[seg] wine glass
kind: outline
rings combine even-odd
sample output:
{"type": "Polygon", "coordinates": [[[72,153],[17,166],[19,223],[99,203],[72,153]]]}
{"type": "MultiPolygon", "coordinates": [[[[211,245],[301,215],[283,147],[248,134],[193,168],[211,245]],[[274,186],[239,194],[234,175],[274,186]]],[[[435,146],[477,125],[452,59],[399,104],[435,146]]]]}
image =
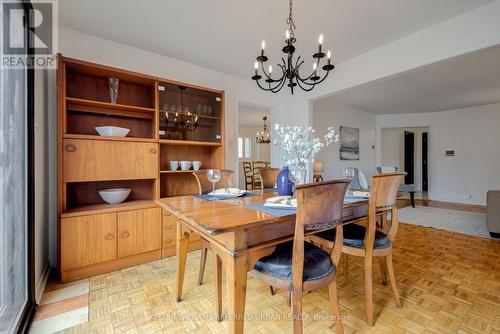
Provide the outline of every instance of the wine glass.
{"type": "Polygon", "coordinates": [[[213,188],[213,192],[215,192],[216,183],[221,179],[221,171],[218,169],[209,169],[207,172],[207,176],[208,180],[212,183],[213,188]]]}
{"type": "MultiPolygon", "coordinates": [[[[348,168],[343,168],[342,172],[344,177],[345,178],[351,181],[354,176],[355,172],[354,168],[350,167],[348,168]]],[[[350,194],[352,194],[352,181],[349,185],[347,193],[350,194]]]]}

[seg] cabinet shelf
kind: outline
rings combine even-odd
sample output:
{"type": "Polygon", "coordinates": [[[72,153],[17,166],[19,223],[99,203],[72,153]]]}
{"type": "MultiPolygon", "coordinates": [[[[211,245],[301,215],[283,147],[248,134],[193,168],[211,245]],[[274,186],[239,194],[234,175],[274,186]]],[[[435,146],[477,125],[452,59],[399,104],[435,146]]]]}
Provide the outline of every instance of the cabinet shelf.
{"type": "Polygon", "coordinates": [[[62,212],[61,217],[62,218],[74,217],[79,216],[96,214],[100,214],[112,212],[127,211],[132,210],[143,209],[157,206],[153,200],[134,200],[130,201],[126,201],[118,204],[108,204],[104,203],[87,205],[74,208],[62,212]]]}
{"type": "Polygon", "coordinates": [[[168,170],[162,170],[161,169],[160,174],[189,174],[195,172],[201,171],[205,171],[209,169],[201,169],[199,170],[174,170],[176,171],[168,170]]]}
{"type": "Polygon", "coordinates": [[[161,145],[165,145],[186,146],[206,146],[221,147],[223,143],[215,142],[211,142],[195,141],[175,140],[173,140],[163,139],[158,141],[161,145]]]}
{"type": "Polygon", "coordinates": [[[123,112],[127,112],[131,115],[136,115],[145,114],[144,117],[152,118],[154,113],[156,112],[156,109],[152,108],[141,107],[129,105],[119,104],[113,104],[113,103],[97,101],[70,97],[65,98],[68,110],[76,110],[85,112],[102,113],[115,113],[119,115],[123,115],[123,112]]]}
{"type": "Polygon", "coordinates": [[[65,139],[83,139],[88,140],[109,141],[113,141],[134,142],[142,142],[153,143],[158,142],[154,139],[148,138],[122,137],[101,136],[97,135],[90,135],[70,134],[66,134],[62,137],[65,139]]]}

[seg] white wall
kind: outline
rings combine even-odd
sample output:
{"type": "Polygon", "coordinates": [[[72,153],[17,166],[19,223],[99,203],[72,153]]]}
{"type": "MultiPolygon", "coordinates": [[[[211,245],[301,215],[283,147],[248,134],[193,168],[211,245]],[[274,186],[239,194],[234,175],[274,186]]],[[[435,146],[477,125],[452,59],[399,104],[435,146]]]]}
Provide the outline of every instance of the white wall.
{"type": "Polygon", "coordinates": [[[362,171],[370,181],[371,175],[375,172],[376,164],[376,154],[374,148],[375,143],[376,115],[363,111],[334,104],[331,99],[325,99],[314,102],[312,115],[313,121],[313,126],[317,134],[321,139],[325,132],[327,127],[333,126],[338,131],[341,125],[355,128],[359,128],[360,142],[360,161],[352,161],[340,160],[340,149],[339,144],[334,144],[321,150],[316,159],[318,161],[324,161],[325,170],[323,174],[323,179],[336,179],[342,177],[342,168],[349,167],[355,167],[362,171]]]}
{"type": "Polygon", "coordinates": [[[416,190],[421,191],[422,189],[422,133],[429,132],[429,128],[389,128],[381,130],[381,166],[394,166],[399,168],[397,169],[404,172],[404,132],[409,131],[414,133],[414,178],[416,190]]]}
{"type": "MultiPolygon", "coordinates": [[[[377,120],[377,142],[379,148],[382,141],[381,134],[383,128],[407,127],[429,127],[429,198],[435,200],[485,205],[487,191],[491,189],[500,189],[500,155],[499,151],[500,135],[499,127],[500,121],[500,103],[455,110],[431,113],[386,115],[378,115],[377,120]],[[455,150],[456,157],[445,157],[445,150],[455,150]]],[[[382,160],[382,151],[377,150],[377,162],[382,160]]]]}

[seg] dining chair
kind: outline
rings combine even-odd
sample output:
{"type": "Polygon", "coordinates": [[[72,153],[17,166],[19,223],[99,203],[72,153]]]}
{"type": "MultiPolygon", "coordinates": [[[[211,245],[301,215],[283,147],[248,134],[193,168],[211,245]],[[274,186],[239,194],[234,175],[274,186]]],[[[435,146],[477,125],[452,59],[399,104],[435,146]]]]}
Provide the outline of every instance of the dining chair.
{"type": "Polygon", "coordinates": [[[244,174],[245,180],[245,189],[248,190],[252,190],[253,188],[253,181],[252,166],[250,161],[242,161],[244,174]]]}
{"type": "MultiPolygon", "coordinates": [[[[364,273],[365,299],[367,318],[367,322],[371,327],[374,323],[373,316],[372,267],[374,257],[379,257],[383,283],[387,285],[387,273],[390,282],[394,299],[397,306],[401,308],[399,293],[396,284],[392,258],[392,247],[398,228],[398,213],[396,203],[397,193],[406,173],[383,173],[373,175],[372,179],[370,195],[368,203],[368,213],[366,219],[356,224],[345,225],[343,231],[342,261],[344,261],[344,269],[347,274],[347,260],[350,255],[364,258],[364,273]],[[377,230],[377,220],[380,216],[386,225],[384,232],[377,230]]],[[[311,241],[328,249],[336,240],[335,231],[325,231],[311,237],[311,241]]]]}
{"type": "Polygon", "coordinates": [[[270,166],[270,163],[266,161],[252,161],[253,184],[253,189],[260,189],[261,186],[261,182],[260,177],[258,173],[260,169],[265,168],[270,166]]]}
{"type": "Polygon", "coordinates": [[[293,327],[296,334],[303,332],[302,317],[302,293],[328,286],[332,311],[335,318],[336,333],[343,333],[340,309],[338,301],[336,277],[337,267],[341,254],[343,234],[342,229],[342,224],[343,201],[349,184],[349,180],[332,180],[324,182],[302,185],[296,187],[297,199],[297,209],[294,239],[277,245],[273,253],[258,260],[250,274],[252,276],[271,286],[291,291],[292,297],[293,327]],[[336,241],[330,252],[304,241],[304,234],[332,228],[336,231],[336,241]]]}
{"type": "MultiPolygon", "coordinates": [[[[213,190],[212,183],[208,179],[207,174],[207,170],[203,170],[201,171],[194,171],[193,174],[196,179],[198,186],[198,192],[201,196],[201,194],[207,194],[213,190]]],[[[201,252],[199,272],[198,279],[198,285],[202,285],[208,250],[210,249],[210,244],[205,238],[201,238],[202,243],[201,248],[201,252]]],[[[221,170],[221,178],[216,185],[216,189],[224,188],[228,188],[233,186],[233,179],[234,171],[230,170],[221,170]]]]}
{"type": "Polygon", "coordinates": [[[278,175],[280,172],[279,168],[272,168],[266,167],[261,169],[260,169],[258,173],[261,180],[261,194],[263,194],[264,190],[267,189],[273,189],[275,186],[277,182],[278,175]]]}

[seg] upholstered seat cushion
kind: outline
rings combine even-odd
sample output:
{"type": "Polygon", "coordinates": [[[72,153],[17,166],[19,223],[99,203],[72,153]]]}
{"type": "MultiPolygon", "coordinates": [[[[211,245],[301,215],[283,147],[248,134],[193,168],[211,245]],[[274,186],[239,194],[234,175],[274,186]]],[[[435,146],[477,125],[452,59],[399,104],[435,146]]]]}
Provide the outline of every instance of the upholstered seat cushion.
{"type": "MultiPolygon", "coordinates": [[[[363,244],[366,231],[365,227],[357,224],[347,224],[349,225],[344,225],[343,230],[344,240],[343,245],[356,248],[364,248],[363,244]]],[[[390,242],[385,234],[379,231],[376,231],[374,246],[375,249],[380,249],[385,248],[390,246],[390,242]]],[[[331,241],[335,241],[335,230],[330,230],[328,231],[322,232],[316,235],[318,236],[331,241]]]]}
{"type": "MultiPolygon", "coordinates": [[[[292,277],[292,265],[293,241],[292,241],[278,245],[273,253],[263,258],[259,259],[255,265],[254,269],[273,277],[291,281],[292,277]]],[[[303,280],[306,281],[320,279],[335,271],[335,267],[330,260],[330,255],[326,251],[307,242],[304,243],[304,261],[303,280]]]]}

